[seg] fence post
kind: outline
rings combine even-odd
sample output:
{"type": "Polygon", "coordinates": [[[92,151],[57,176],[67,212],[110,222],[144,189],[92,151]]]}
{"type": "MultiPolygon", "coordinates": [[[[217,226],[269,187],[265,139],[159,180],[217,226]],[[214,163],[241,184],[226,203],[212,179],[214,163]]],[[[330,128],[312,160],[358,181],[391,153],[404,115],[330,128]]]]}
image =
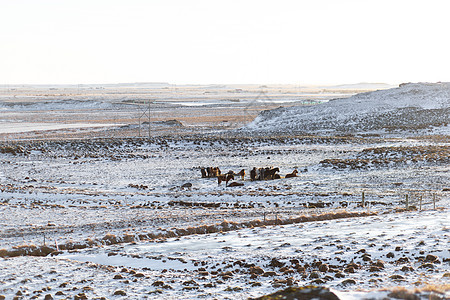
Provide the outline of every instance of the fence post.
{"type": "Polygon", "coordinates": [[[365,205],[365,193],[363,190],[362,195],[362,206],[364,209],[365,205]]]}
{"type": "Polygon", "coordinates": [[[436,210],[436,193],[434,193],[433,196],[433,210],[436,210]]]}
{"type": "Polygon", "coordinates": [[[278,213],[276,213],[275,216],[275,225],[279,224],[278,223],[278,213]]]}
{"type": "Polygon", "coordinates": [[[409,202],[408,204],[409,199],[408,198],[408,194],[406,194],[406,210],[408,210],[409,206],[409,202]]]}
{"type": "Polygon", "coordinates": [[[419,211],[423,210],[422,209],[422,196],[420,196],[419,201],[419,211]]]}
{"type": "Polygon", "coordinates": [[[266,220],[266,212],[263,213],[264,223],[266,220]]]}

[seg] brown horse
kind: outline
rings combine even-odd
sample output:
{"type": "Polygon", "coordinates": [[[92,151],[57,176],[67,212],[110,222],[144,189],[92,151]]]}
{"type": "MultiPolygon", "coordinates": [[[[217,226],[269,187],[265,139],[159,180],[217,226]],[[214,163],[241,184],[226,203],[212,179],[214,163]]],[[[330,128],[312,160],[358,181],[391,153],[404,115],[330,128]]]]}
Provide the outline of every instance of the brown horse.
{"type": "Polygon", "coordinates": [[[244,180],[245,174],[246,174],[245,169],[242,169],[241,171],[236,174],[237,175],[241,176],[241,180],[244,180]]]}
{"type": "Polygon", "coordinates": [[[251,181],[255,181],[257,177],[257,170],[255,166],[250,172],[250,177],[251,181]]]}
{"type": "Polygon", "coordinates": [[[298,170],[297,172],[296,168],[292,173],[286,174],[285,178],[288,178],[297,177],[298,170]]]}
{"type": "Polygon", "coordinates": [[[234,180],[234,175],[232,174],[221,174],[217,176],[218,180],[218,185],[219,185],[224,181],[226,182],[226,186],[229,184],[227,183],[231,180],[234,180]]]}
{"type": "Polygon", "coordinates": [[[275,173],[280,171],[278,167],[274,168],[271,168],[267,170],[264,170],[264,179],[268,180],[276,178],[275,177],[275,173]]]}
{"type": "Polygon", "coordinates": [[[221,174],[221,173],[220,169],[217,167],[207,167],[206,170],[208,179],[209,178],[219,177],[217,176],[221,174]]]}

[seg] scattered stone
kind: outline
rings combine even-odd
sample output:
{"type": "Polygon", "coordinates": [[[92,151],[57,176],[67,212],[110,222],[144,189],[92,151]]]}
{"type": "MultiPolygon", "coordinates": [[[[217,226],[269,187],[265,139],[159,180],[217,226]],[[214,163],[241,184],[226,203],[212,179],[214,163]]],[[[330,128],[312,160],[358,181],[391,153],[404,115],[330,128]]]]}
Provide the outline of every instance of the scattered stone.
{"type": "Polygon", "coordinates": [[[227,287],[224,291],[234,292],[238,292],[243,290],[243,288],[239,287],[227,287]]]}
{"type": "Polygon", "coordinates": [[[116,296],[125,296],[127,295],[125,291],[121,290],[116,290],[118,291],[115,291],[113,295],[116,296]]]}
{"type": "Polygon", "coordinates": [[[429,255],[426,256],[425,261],[426,262],[434,262],[438,261],[438,257],[434,255],[429,254],[429,255]]]}
{"type": "Polygon", "coordinates": [[[117,280],[121,279],[125,279],[124,278],[121,274],[117,274],[112,278],[117,280]]]}
{"type": "Polygon", "coordinates": [[[264,271],[261,267],[257,267],[257,266],[255,267],[251,267],[249,271],[251,275],[252,274],[257,274],[259,275],[264,273],[264,271]]]}
{"type": "Polygon", "coordinates": [[[329,268],[327,264],[321,264],[319,267],[319,271],[322,272],[328,272],[329,268]]]}
{"type": "Polygon", "coordinates": [[[362,260],[365,261],[371,261],[372,260],[369,254],[366,254],[362,256],[362,260]]]}
{"type": "Polygon", "coordinates": [[[253,300],[266,300],[287,299],[295,299],[310,300],[314,299],[331,300],[339,300],[339,298],[328,288],[312,286],[307,286],[305,287],[290,287],[272,294],[263,296],[258,298],[254,298],[253,300]]]}
{"type": "Polygon", "coordinates": [[[51,294],[47,294],[46,296],[45,294],[44,300],[53,300],[53,298],[51,294]]]}
{"type": "Polygon", "coordinates": [[[286,264],[285,263],[281,262],[275,258],[272,258],[271,263],[270,261],[269,266],[281,268],[282,267],[286,264]]]}
{"type": "Polygon", "coordinates": [[[347,267],[345,270],[344,268],[344,272],[349,273],[355,273],[355,269],[352,267],[347,267]]]}
{"type": "Polygon", "coordinates": [[[421,269],[433,269],[436,267],[431,263],[425,263],[421,265],[418,267],[421,269]]]}
{"type": "Polygon", "coordinates": [[[352,285],[356,284],[356,281],[352,279],[347,279],[343,281],[342,280],[341,285],[352,285]]]}
{"type": "Polygon", "coordinates": [[[393,275],[392,275],[389,277],[390,279],[403,281],[406,279],[401,275],[395,274],[393,275]]]}
{"type": "Polygon", "coordinates": [[[384,263],[382,260],[378,260],[371,265],[378,267],[382,269],[384,269],[384,263]]]}
{"type": "Polygon", "coordinates": [[[395,262],[399,264],[403,263],[406,263],[410,261],[408,257],[401,257],[403,258],[400,258],[395,262]]]}
{"type": "Polygon", "coordinates": [[[152,286],[160,287],[164,286],[164,282],[162,281],[156,281],[152,283],[152,286]]]}
{"type": "Polygon", "coordinates": [[[85,293],[80,293],[76,295],[75,294],[74,300],[87,300],[88,298],[85,293]]]}
{"type": "Polygon", "coordinates": [[[345,278],[345,275],[343,273],[339,272],[338,271],[335,275],[336,278],[345,278]]]}
{"type": "Polygon", "coordinates": [[[395,256],[396,255],[392,252],[390,252],[385,256],[388,258],[394,258],[395,256]]]}
{"type": "Polygon", "coordinates": [[[312,272],[309,277],[311,279],[315,279],[320,278],[320,275],[316,272],[312,272]]]}
{"type": "Polygon", "coordinates": [[[380,267],[375,266],[371,266],[369,269],[369,272],[378,272],[382,270],[380,267]]]}
{"type": "Polygon", "coordinates": [[[192,279],[193,280],[186,281],[181,284],[188,286],[189,285],[199,286],[198,285],[198,283],[192,279]]]}

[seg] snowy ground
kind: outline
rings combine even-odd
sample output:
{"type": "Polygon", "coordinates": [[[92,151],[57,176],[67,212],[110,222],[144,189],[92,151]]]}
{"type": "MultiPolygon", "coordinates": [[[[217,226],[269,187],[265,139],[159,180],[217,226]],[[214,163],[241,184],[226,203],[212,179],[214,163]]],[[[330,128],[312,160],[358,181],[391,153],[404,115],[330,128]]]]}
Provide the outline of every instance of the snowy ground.
{"type": "Polygon", "coordinates": [[[88,298],[240,299],[265,295],[289,286],[318,285],[332,288],[343,299],[383,299],[392,293],[381,289],[399,287],[424,290],[431,284],[434,290],[447,291],[447,295],[435,293],[438,300],[449,296],[450,275],[449,212],[450,197],[449,136],[403,138],[363,137],[277,136],[236,138],[216,132],[215,126],[202,130],[207,134],[175,135],[146,139],[130,138],[70,139],[66,138],[25,140],[29,135],[15,135],[17,142],[5,138],[0,144],[0,296],[42,299],[49,294],[53,299],[88,298]],[[214,178],[201,178],[200,167],[219,166],[223,172],[245,169],[247,173],[244,181],[237,177],[233,181],[245,184],[240,187],[226,187],[214,178]],[[299,177],[250,182],[248,174],[252,167],[278,166],[282,177],[297,168],[299,177]],[[50,250],[69,249],[43,257],[29,256],[12,257],[10,253],[24,253],[31,249],[44,249],[44,244],[50,250]],[[316,215],[334,215],[345,216],[357,212],[358,217],[317,220],[316,215]],[[183,188],[187,182],[193,186],[183,188]],[[361,205],[363,192],[365,205],[361,205]]]}

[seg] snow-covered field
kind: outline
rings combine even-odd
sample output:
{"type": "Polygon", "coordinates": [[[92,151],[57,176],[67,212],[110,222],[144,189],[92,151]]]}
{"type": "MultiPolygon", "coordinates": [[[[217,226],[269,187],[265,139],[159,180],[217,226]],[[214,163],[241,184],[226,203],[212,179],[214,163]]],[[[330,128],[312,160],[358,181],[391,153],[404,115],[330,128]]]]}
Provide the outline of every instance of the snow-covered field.
{"type": "MultiPolygon", "coordinates": [[[[63,138],[27,140],[28,135],[15,135],[15,141],[4,138],[0,145],[0,296],[42,299],[90,298],[244,299],[266,295],[289,286],[317,285],[329,288],[342,299],[373,299],[394,298],[393,289],[406,288],[422,299],[449,297],[450,273],[450,216],[450,149],[448,135],[422,136],[408,133],[403,136],[297,136],[289,133],[267,136],[246,130],[219,132],[215,127],[193,135],[173,134],[150,138],[104,138],[74,139],[63,138]],[[227,187],[215,178],[201,178],[200,167],[220,167],[223,173],[245,169],[247,173],[243,181],[238,175],[233,181],[244,186],[227,187]],[[278,167],[281,179],[251,181],[249,175],[251,168],[278,167]],[[295,169],[299,170],[298,177],[283,178],[295,169]]],[[[91,138],[98,131],[88,131],[91,138]]]]}

